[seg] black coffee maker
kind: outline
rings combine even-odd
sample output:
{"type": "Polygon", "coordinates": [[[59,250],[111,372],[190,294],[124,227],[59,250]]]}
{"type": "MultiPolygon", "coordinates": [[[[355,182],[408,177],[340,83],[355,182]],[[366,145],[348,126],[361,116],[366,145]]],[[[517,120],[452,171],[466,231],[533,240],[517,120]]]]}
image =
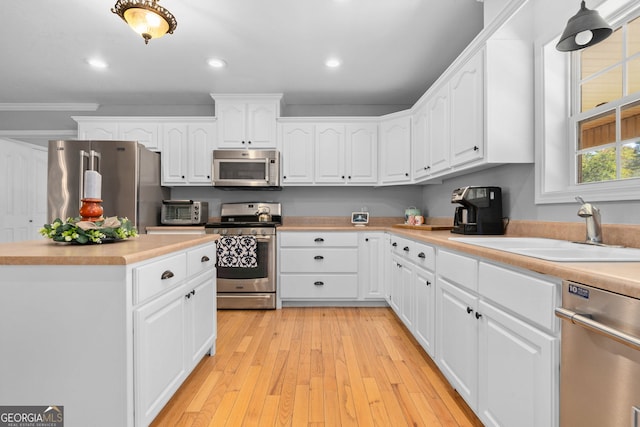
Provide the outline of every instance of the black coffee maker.
{"type": "Polygon", "coordinates": [[[454,218],[454,225],[451,231],[453,233],[472,235],[500,235],[504,234],[504,226],[502,212],[502,196],[500,187],[477,187],[470,186],[457,189],[453,191],[451,202],[460,204],[461,206],[456,207],[454,218]]]}

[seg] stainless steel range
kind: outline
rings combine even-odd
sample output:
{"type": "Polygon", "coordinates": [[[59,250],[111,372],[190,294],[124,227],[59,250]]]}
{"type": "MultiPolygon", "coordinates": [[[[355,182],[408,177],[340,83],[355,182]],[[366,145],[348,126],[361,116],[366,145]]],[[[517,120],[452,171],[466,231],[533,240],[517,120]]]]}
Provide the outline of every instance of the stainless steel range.
{"type": "Polygon", "coordinates": [[[221,222],[207,223],[204,230],[209,234],[220,234],[221,238],[218,244],[217,289],[217,303],[219,309],[276,309],[276,227],[282,224],[281,203],[249,202],[246,203],[225,203],[221,205],[221,222]]]}

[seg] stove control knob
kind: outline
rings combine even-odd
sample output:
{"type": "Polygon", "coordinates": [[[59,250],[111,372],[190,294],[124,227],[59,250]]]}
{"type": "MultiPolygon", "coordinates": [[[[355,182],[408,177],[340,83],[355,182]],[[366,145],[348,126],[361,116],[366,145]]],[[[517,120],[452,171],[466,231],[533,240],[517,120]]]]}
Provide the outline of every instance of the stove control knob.
{"type": "Polygon", "coordinates": [[[241,236],[243,233],[244,232],[240,229],[239,231],[238,229],[237,235],[241,236]]]}
{"type": "Polygon", "coordinates": [[[253,235],[257,235],[257,230],[255,229],[251,229],[251,234],[253,235]]]}
{"type": "Polygon", "coordinates": [[[220,232],[221,235],[227,235],[228,233],[227,229],[221,229],[220,232]]]}

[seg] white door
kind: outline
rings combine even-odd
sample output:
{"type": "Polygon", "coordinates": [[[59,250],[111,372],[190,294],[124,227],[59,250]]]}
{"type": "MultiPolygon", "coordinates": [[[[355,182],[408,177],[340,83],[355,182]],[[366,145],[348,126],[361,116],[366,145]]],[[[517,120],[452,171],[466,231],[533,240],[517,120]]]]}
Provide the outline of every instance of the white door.
{"type": "Polygon", "coordinates": [[[254,104],[248,104],[247,111],[247,125],[246,136],[247,148],[262,149],[276,147],[276,131],[277,105],[274,103],[256,103],[254,104]]]}
{"type": "Polygon", "coordinates": [[[292,184],[308,184],[313,183],[314,173],[314,126],[310,124],[283,123],[281,129],[281,158],[283,178],[283,185],[292,184]]]}
{"type": "Polygon", "coordinates": [[[366,299],[370,298],[377,299],[385,298],[384,277],[385,264],[384,257],[384,252],[385,244],[384,233],[359,233],[358,279],[360,284],[360,294],[361,298],[366,299]]]}
{"type": "Polygon", "coordinates": [[[432,358],[435,357],[435,344],[434,340],[435,336],[435,281],[433,273],[420,268],[414,268],[413,284],[415,295],[415,318],[414,322],[415,326],[415,337],[424,349],[432,358]]]}
{"type": "Polygon", "coordinates": [[[558,370],[558,361],[554,358],[557,353],[558,339],[544,333],[521,321],[488,303],[481,300],[478,311],[480,316],[479,331],[479,416],[486,426],[557,427],[556,397],[558,370]]]}
{"type": "Polygon", "coordinates": [[[186,326],[187,342],[185,347],[187,351],[185,359],[188,364],[187,370],[189,370],[197,364],[205,353],[209,350],[209,344],[216,332],[216,296],[214,290],[214,284],[215,270],[205,273],[204,280],[198,283],[197,282],[187,289],[189,292],[186,304],[187,307],[186,312],[187,317],[186,326]]]}
{"type": "Polygon", "coordinates": [[[377,124],[360,124],[358,125],[346,125],[346,165],[347,183],[362,184],[366,183],[371,184],[375,184],[378,179],[378,173],[377,169],[378,159],[377,124]]]}
{"type": "Polygon", "coordinates": [[[187,183],[188,158],[188,132],[186,123],[165,123],[163,135],[162,173],[162,185],[181,184],[187,183]]]}
{"type": "Polygon", "coordinates": [[[450,126],[449,120],[450,120],[448,85],[445,85],[435,94],[428,107],[427,144],[430,151],[431,168],[430,172],[434,173],[446,170],[450,167],[450,134],[449,130],[450,126]]]}
{"type": "Polygon", "coordinates": [[[139,123],[119,122],[118,129],[119,139],[130,141],[137,141],[144,145],[147,148],[154,151],[161,151],[160,143],[161,129],[161,124],[158,122],[145,122],[139,123]]]}
{"type": "Polygon", "coordinates": [[[85,140],[118,140],[118,123],[114,121],[113,122],[95,121],[83,121],[78,122],[78,139],[85,140]]]}
{"type": "Polygon", "coordinates": [[[341,125],[327,124],[317,124],[315,127],[315,183],[344,183],[346,178],[345,173],[345,127],[341,125]]]}
{"type": "Polygon", "coordinates": [[[136,408],[136,425],[148,425],[171,397],[180,384],[186,373],[184,359],[185,351],[185,287],[180,287],[139,308],[134,311],[134,329],[136,333],[134,340],[134,376],[136,408]]]}
{"type": "Polygon", "coordinates": [[[413,178],[416,179],[422,178],[428,176],[430,171],[430,155],[427,135],[428,129],[427,120],[428,122],[427,105],[423,105],[412,117],[412,133],[411,137],[412,163],[412,170],[413,178]]]}
{"type": "Polygon", "coordinates": [[[398,183],[409,182],[411,178],[410,176],[411,164],[410,159],[411,141],[410,118],[409,116],[381,122],[380,127],[381,153],[381,162],[382,172],[381,181],[384,183],[398,183]]]}
{"type": "Polygon", "coordinates": [[[475,317],[477,304],[476,297],[449,283],[445,279],[438,277],[436,296],[437,329],[436,336],[436,361],[443,374],[474,411],[477,409],[478,353],[478,322],[475,317]]]}
{"type": "Polygon", "coordinates": [[[206,123],[200,124],[190,123],[188,126],[188,132],[187,136],[188,140],[188,182],[193,184],[197,183],[206,184],[211,184],[212,158],[212,152],[214,148],[214,142],[216,129],[214,123],[206,123]]]}
{"type": "Polygon", "coordinates": [[[218,137],[217,139],[219,148],[247,148],[247,142],[245,133],[246,129],[246,111],[247,105],[244,103],[219,103],[216,107],[216,114],[218,126],[218,137]]]}
{"type": "Polygon", "coordinates": [[[451,140],[452,166],[456,166],[482,157],[484,144],[484,85],[483,58],[484,50],[481,50],[452,77],[450,85],[451,119],[451,140]]]}

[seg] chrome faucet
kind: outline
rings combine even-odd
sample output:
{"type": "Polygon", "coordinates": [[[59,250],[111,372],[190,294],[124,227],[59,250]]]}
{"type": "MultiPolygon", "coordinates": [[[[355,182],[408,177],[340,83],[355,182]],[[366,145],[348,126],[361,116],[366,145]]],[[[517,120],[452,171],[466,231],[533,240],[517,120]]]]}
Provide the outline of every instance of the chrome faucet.
{"type": "Polygon", "coordinates": [[[579,195],[574,198],[582,205],[576,215],[586,219],[586,243],[593,244],[602,244],[601,220],[600,209],[594,206],[590,203],[586,203],[579,195]]]}

